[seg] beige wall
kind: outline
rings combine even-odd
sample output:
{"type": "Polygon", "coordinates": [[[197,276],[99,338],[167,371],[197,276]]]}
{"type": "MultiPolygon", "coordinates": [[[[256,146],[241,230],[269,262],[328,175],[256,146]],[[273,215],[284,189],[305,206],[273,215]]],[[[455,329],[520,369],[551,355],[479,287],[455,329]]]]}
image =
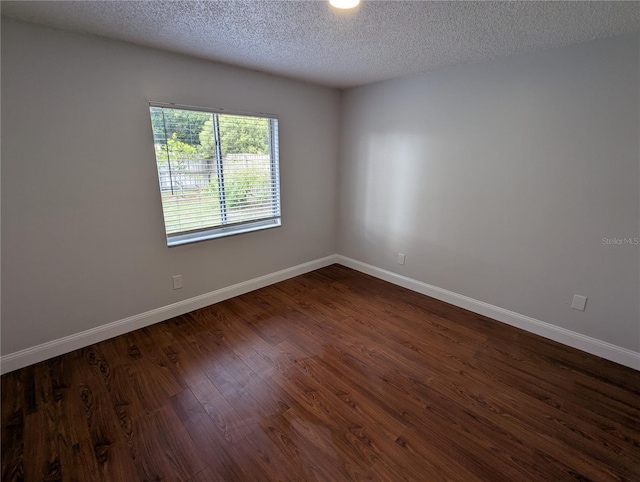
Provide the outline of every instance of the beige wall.
{"type": "Polygon", "coordinates": [[[335,253],[338,91],[123,43],[2,19],[2,353],[7,354],[305,262],[335,253]],[[271,113],[279,115],[283,227],[173,248],[166,247],[147,101],[151,100],[271,113]],[[171,275],[183,274],[184,289],[172,290],[171,275]]]}
{"type": "Polygon", "coordinates": [[[2,20],[2,354],[8,354],[335,253],[636,351],[640,350],[640,261],[638,245],[603,245],[602,238],[639,237],[640,201],[639,38],[637,34],[439,71],[340,92],[330,89],[96,37],[79,35],[10,20],[2,20]],[[166,248],[147,104],[151,100],[279,114],[283,227],[174,248],[166,248]],[[585,313],[568,308],[573,293],[590,297],[585,313]],[[171,275],[183,274],[185,289],[172,291],[171,275]],[[408,254],[405,267],[395,264],[398,251],[408,254]]]}
{"type": "Polygon", "coordinates": [[[632,350],[640,350],[640,266],[638,245],[604,245],[602,238],[638,238],[640,217],[639,36],[634,34],[544,52],[501,59],[352,89],[343,94],[341,118],[339,253],[402,275],[632,350]],[[589,297],[585,313],[569,309],[574,293],[589,297]],[[395,263],[398,252],[406,253],[406,266],[395,263]]]}

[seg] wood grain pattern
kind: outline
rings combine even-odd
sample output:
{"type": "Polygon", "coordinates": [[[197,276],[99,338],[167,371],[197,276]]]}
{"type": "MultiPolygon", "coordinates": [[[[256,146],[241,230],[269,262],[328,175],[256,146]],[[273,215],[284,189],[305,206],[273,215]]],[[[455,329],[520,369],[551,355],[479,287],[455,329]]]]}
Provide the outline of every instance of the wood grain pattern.
{"type": "Polygon", "coordinates": [[[2,481],[227,481],[263,480],[445,481],[640,480],[640,373],[340,266],[334,265],[2,376],[2,481]]]}

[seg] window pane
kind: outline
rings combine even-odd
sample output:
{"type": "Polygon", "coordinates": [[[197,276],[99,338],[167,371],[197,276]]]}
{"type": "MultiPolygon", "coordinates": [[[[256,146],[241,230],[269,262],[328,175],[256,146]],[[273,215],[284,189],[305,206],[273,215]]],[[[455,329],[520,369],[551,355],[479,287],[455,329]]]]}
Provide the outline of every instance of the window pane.
{"type": "Polygon", "coordinates": [[[254,222],[260,227],[279,225],[280,208],[279,201],[277,119],[268,117],[220,113],[203,109],[176,108],[151,105],[150,111],[156,158],[167,237],[170,245],[172,236],[185,240],[184,233],[210,232],[212,236],[235,234],[234,225],[244,232],[248,230],[248,223],[254,222]],[[277,223],[265,223],[265,220],[277,220],[277,223]]]}

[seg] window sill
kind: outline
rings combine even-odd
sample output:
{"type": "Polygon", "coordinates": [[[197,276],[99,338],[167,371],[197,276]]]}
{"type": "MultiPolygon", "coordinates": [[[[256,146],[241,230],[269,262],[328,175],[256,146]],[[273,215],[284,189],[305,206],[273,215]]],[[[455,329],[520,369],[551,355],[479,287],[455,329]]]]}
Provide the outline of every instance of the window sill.
{"type": "Polygon", "coordinates": [[[213,228],[209,230],[190,233],[172,235],[167,237],[167,243],[168,247],[172,247],[199,242],[214,239],[252,232],[273,228],[281,226],[281,220],[278,218],[231,226],[213,228]]]}

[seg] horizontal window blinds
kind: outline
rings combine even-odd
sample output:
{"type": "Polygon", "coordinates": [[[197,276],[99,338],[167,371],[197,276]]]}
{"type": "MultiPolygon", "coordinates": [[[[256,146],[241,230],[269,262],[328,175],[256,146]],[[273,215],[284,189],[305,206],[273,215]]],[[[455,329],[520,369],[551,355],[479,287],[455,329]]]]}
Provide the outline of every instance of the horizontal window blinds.
{"type": "Polygon", "coordinates": [[[192,233],[198,238],[198,233],[226,235],[235,233],[233,227],[244,233],[252,222],[265,227],[270,219],[279,224],[280,210],[278,159],[278,134],[277,117],[218,112],[197,108],[172,107],[150,104],[150,110],[156,159],[167,238],[170,245],[172,238],[185,239],[185,234],[192,233]]]}

